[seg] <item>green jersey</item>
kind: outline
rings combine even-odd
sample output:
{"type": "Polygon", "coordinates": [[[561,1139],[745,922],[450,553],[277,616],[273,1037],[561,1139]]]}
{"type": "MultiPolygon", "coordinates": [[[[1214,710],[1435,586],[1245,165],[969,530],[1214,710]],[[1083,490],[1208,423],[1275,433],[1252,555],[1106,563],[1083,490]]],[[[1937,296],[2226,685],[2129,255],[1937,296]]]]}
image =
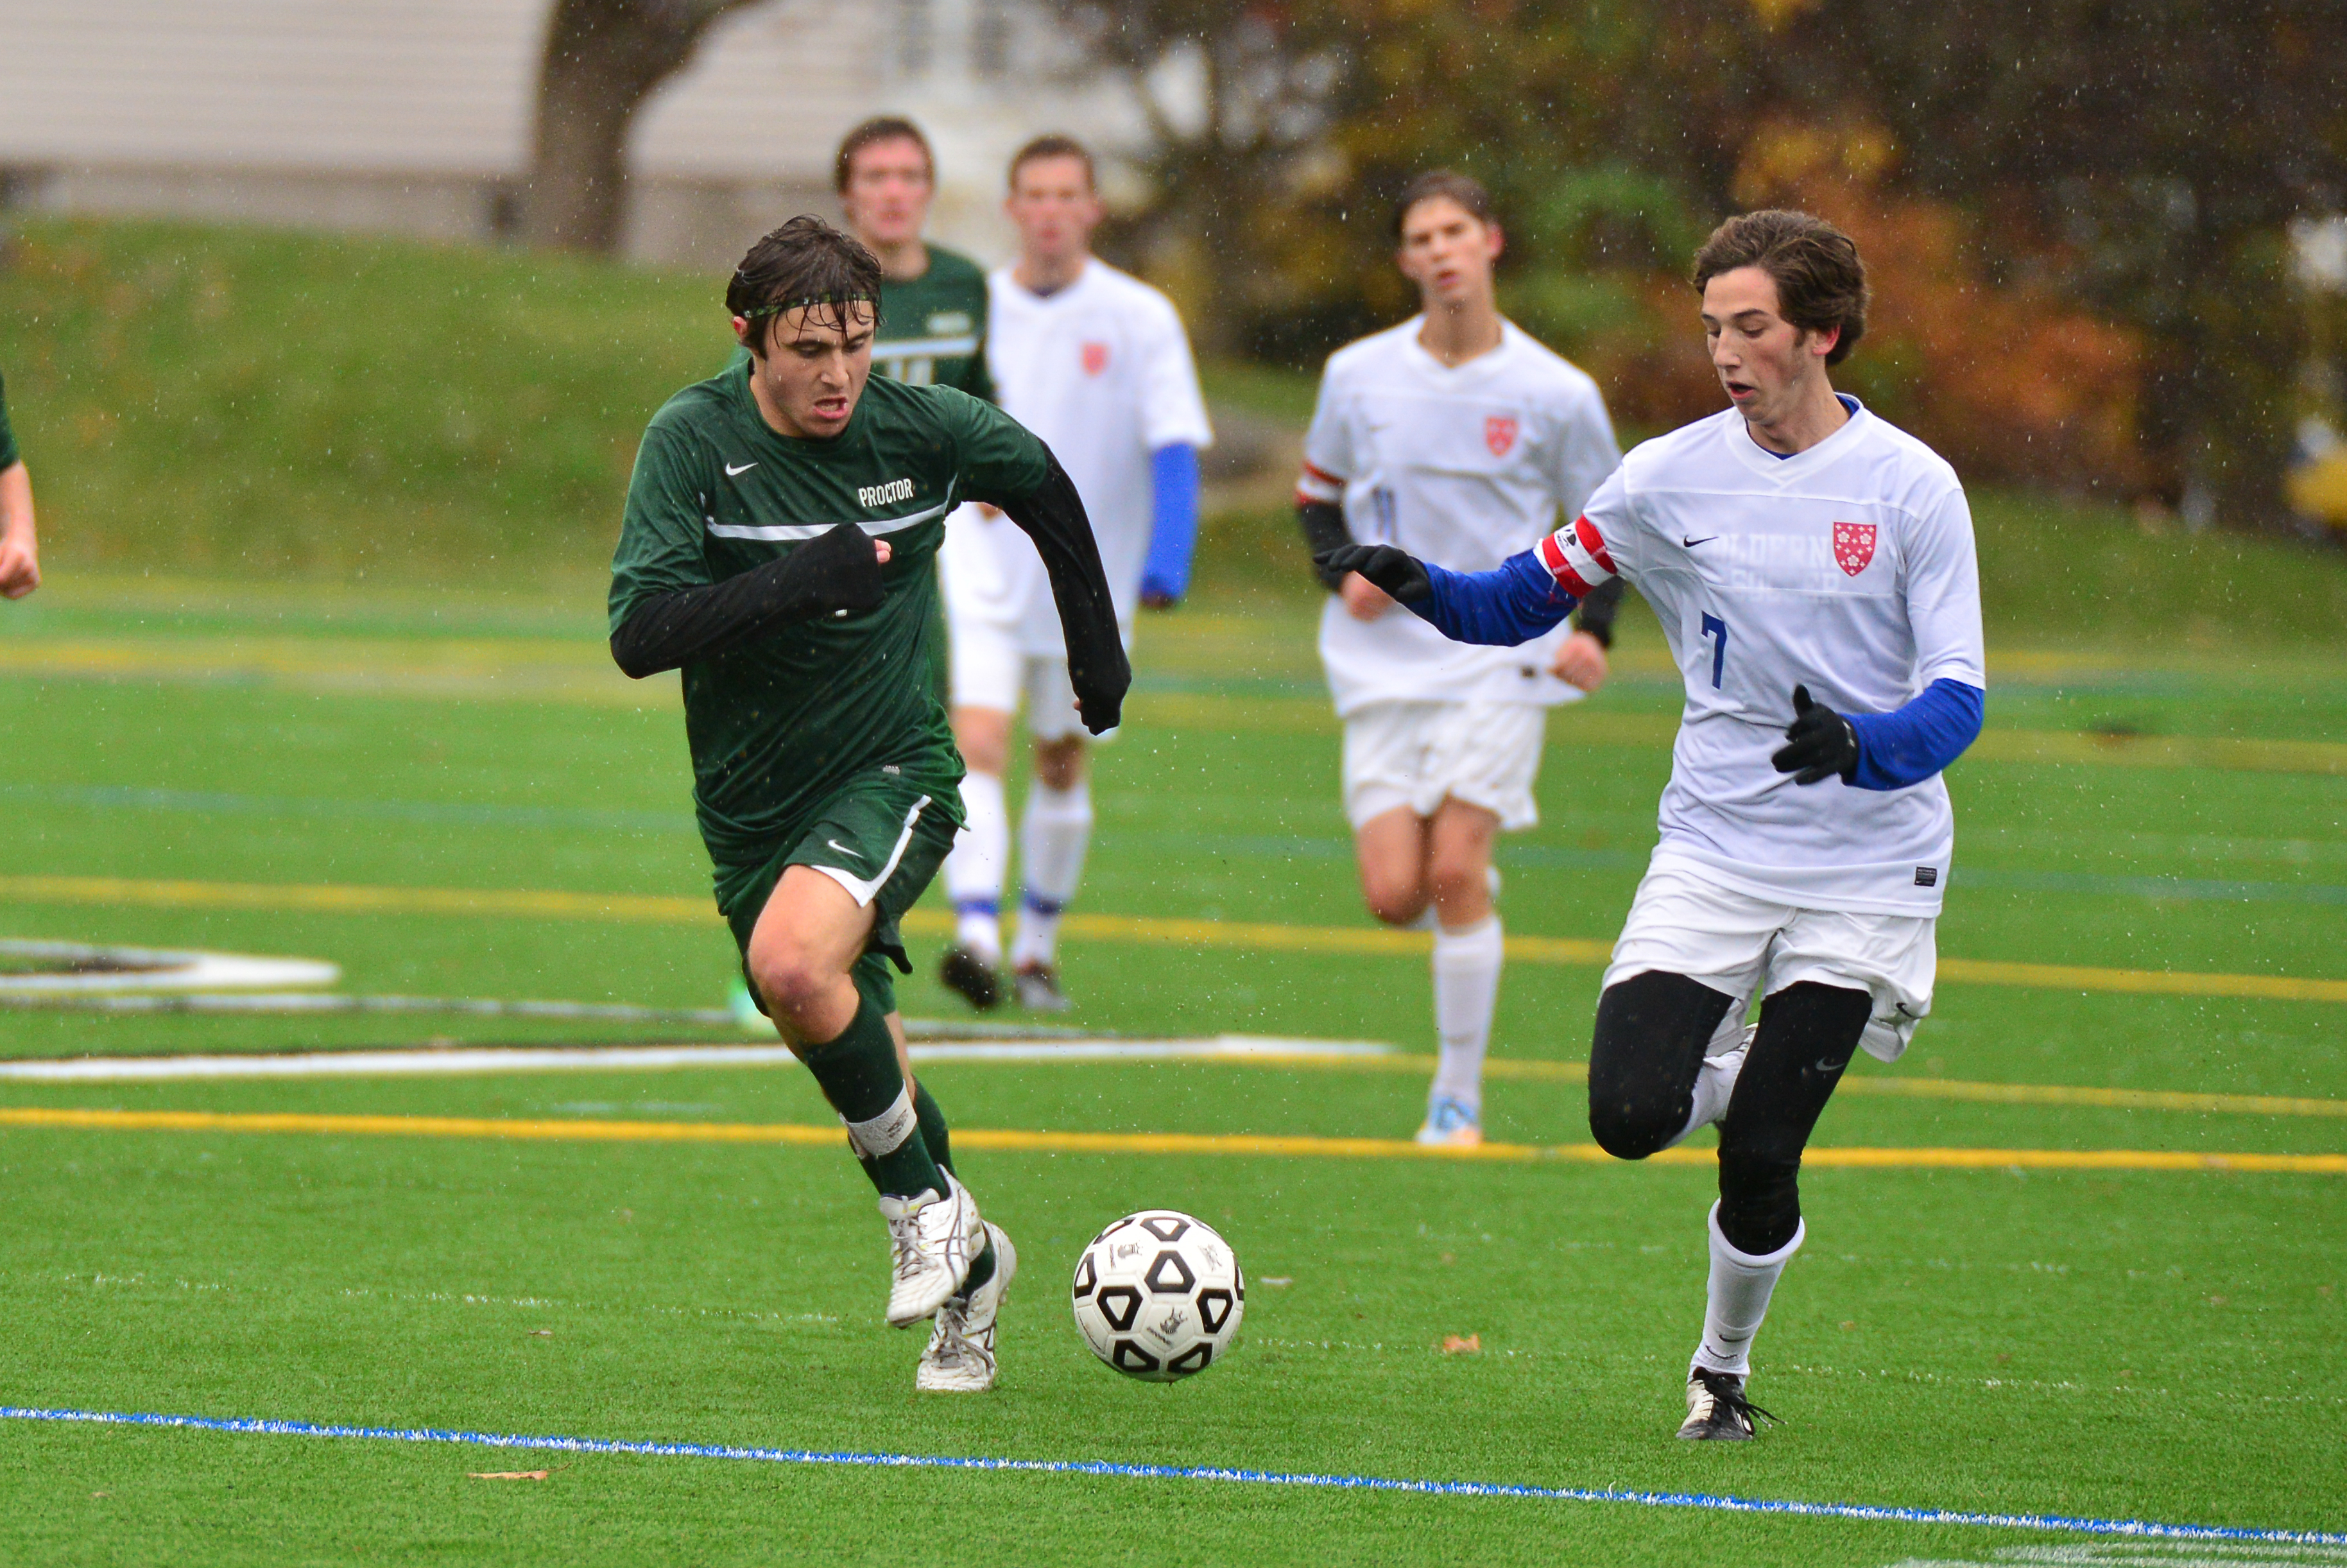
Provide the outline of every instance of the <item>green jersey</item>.
{"type": "MultiPolygon", "coordinates": [[[[989,298],[985,276],[975,262],[955,251],[928,245],[928,266],[919,278],[908,281],[884,280],[873,353],[873,372],[909,384],[948,384],[990,402],[996,398],[984,354],[989,298]]],[[[748,350],[737,347],[725,366],[730,372],[750,363],[748,350]]]]}
{"type": "Polygon", "coordinates": [[[851,778],[877,770],[925,784],[958,823],[960,763],[932,672],[940,620],[936,559],[947,513],[964,499],[1029,496],[1053,472],[1045,445],[992,405],[955,389],[871,377],[845,430],[833,439],[791,439],[771,429],[757,408],[745,374],[734,370],[679,391],[652,419],[638,453],[613,567],[609,620],[614,633],[644,599],[721,581],[761,566],[846,520],[891,543],[884,604],[867,613],[795,624],[682,667],[683,693],[702,834],[720,867],[764,857],[851,778]]]}
{"type": "Polygon", "coordinates": [[[20,454],[7,418],[5,390],[5,380],[0,380],[0,470],[4,470],[15,465],[20,459],[20,454]]]}

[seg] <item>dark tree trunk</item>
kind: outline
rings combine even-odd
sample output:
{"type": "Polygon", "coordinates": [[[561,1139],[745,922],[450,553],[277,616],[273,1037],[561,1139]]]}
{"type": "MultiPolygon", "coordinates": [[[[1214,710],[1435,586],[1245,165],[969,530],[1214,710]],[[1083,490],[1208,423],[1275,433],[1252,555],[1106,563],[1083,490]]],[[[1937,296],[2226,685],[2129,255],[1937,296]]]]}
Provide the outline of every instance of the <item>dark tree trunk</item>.
{"type": "Polygon", "coordinates": [[[521,234],[533,246],[610,253],[620,241],[626,213],[626,143],[635,113],[660,84],[687,63],[708,27],[719,17],[752,0],[554,0],[541,66],[532,161],[523,196],[521,234]]]}

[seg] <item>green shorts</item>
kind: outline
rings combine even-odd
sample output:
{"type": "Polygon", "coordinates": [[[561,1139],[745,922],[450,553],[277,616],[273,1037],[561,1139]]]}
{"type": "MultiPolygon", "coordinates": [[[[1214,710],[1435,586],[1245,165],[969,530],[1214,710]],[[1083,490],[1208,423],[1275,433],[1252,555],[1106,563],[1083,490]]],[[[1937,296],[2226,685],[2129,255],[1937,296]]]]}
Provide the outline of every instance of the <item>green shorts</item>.
{"type": "Polygon", "coordinates": [[[890,961],[907,975],[913,971],[900,935],[900,921],[927,888],[953,844],[960,825],[960,798],[952,787],[876,770],[849,783],[818,806],[776,852],[765,858],[717,866],[715,897],[744,957],[757,922],[787,866],[804,865],[831,876],[876,917],[864,951],[850,971],[858,990],[885,1012],[897,1010],[890,961]]]}

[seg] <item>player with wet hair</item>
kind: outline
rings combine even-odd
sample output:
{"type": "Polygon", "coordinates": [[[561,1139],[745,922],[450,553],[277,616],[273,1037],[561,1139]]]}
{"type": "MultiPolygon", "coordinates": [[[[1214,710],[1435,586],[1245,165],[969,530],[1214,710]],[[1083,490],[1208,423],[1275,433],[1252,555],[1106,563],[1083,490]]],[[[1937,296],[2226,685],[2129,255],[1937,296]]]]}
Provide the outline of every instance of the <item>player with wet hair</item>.
{"type": "Polygon", "coordinates": [[[1805,1240],[1797,1179],[1803,1147],[1856,1050],[1894,1061],[1930,1007],[1936,968],[1934,929],[1952,854],[1952,814],[1942,774],[1980,733],[1985,685],[1977,567],[1968,504],[1948,463],[1830,384],[1864,328],[1869,288],[1857,246],[1832,225],[1801,212],[1767,210],[1727,220],[1704,244],[1692,272],[1713,364],[1732,408],[1635,448],[1573,524],[1490,571],[1456,574],[1387,545],[1343,545],[1322,558],[1327,569],[1358,571],[1453,640],[1507,647],[1545,632],[1602,583],[1624,578],[1654,606],[1682,673],[1686,703],[1660,810],[1660,839],[1614,950],[1597,1011],[1588,1079],[1591,1129],[1616,1156],[1639,1160],[1717,1122],[1719,1197],[1708,1219],[1710,1266],[1703,1331],[1690,1368],[1683,1439],[1748,1439],[1761,1412],[1747,1398],[1750,1348],[1784,1267],[1805,1240]]]}
{"type": "Polygon", "coordinates": [[[998,505],[1040,552],[1069,648],[1070,682],[1086,724],[1113,727],[1130,676],[1112,601],[1077,492],[1045,444],[991,405],[957,389],[869,376],[882,270],[866,247],[815,218],[798,217],[758,241],[732,278],[725,300],[748,364],[678,392],[651,420],[635,462],[609,598],[611,652],[630,677],[681,668],[699,825],[714,866],[715,900],[736,938],[751,989],[846,1126],[849,1143],[878,1192],[896,1259],[886,1317],[895,1327],[937,1318],[917,1379],[923,1389],[981,1390],[995,1381],[997,1316],[1017,1255],[956,1175],[943,1112],[910,1072],[889,965],[909,973],[899,923],[936,871],[958,826],[960,764],[936,684],[937,558],[946,514],[966,497],[998,505]]]}

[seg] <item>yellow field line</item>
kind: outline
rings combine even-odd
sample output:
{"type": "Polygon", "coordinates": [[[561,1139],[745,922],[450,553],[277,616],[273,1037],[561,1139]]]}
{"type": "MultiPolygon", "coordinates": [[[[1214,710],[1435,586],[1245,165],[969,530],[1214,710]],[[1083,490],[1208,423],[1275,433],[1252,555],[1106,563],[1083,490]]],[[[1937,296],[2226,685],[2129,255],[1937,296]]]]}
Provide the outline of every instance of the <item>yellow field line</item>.
{"type": "MultiPolygon", "coordinates": [[[[2347,1118],[2347,1099],[2254,1095],[1875,1076],[1845,1076],[1836,1092],[1842,1096],[1949,1100],[1989,1103],[2066,1106],[2250,1115],[2347,1118]]],[[[1230,1064],[1419,1073],[1431,1072],[1438,1060],[1428,1055],[1389,1054],[1358,1057],[1233,1058],[1230,1064]]],[[[1579,1083],[1587,1081],[1586,1062],[1514,1058],[1487,1058],[1483,1067],[1486,1078],[1579,1083]]]]}
{"type": "MultiPolygon", "coordinates": [[[[0,1127],[86,1130],[293,1133],[554,1141],[739,1143],[838,1147],[845,1137],[839,1128],[809,1125],[293,1113],[256,1113],[0,1107],[0,1127]]],[[[1516,1163],[1553,1160],[1604,1163],[1612,1158],[1593,1143],[1547,1146],[1489,1143],[1476,1149],[1430,1148],[1408,1140],[1245,1134],[1121,1133],[969,1129],[953,1133],[963,1148],[1034,1153],[1391,1159],[1516,1163]]],[[[1811,1168],[2157,1171],[2347,1174],[2347,1154],[2200,1153],[2171,1151],[1845,1147],[1809,1149],[1803,1163],[1811,1168]]],[[[1653,1155],[1651,1163],[1696,1165],[1712,1163],[1711,1151],[1681,1147],[1653,1155]]]]}
{"type": "MultiPolygon", "coordinates": [[[[0,902],[362,914],[420,914],[702,924],[717,919],[712,903],[702,897],[552,891],[234,883],[47,876],[0,876],[0,902]]],[[[1263,923],[1077,913],[1064,917],[1061,933],[1073,939],[1204,948],[1368,955],[1422,955],[1431,950],[1429,934],[1377,927],[1323,927],[1263,923]]],[[[1944,982],[2116,992],[2347,1002],[2347,980],[2217,973],[2105,968],[1942,958],[1937,977],[1944,982]]],[[[1589,939],[1516,936],[1505,938],[1506,955],[1523,963],[1601,967],[1610,958],[1611,944],[1589,939]]],[[[954,927],[946,911],[916,908],[903,921],[907,930],[942,936],[954,927]]]]}

